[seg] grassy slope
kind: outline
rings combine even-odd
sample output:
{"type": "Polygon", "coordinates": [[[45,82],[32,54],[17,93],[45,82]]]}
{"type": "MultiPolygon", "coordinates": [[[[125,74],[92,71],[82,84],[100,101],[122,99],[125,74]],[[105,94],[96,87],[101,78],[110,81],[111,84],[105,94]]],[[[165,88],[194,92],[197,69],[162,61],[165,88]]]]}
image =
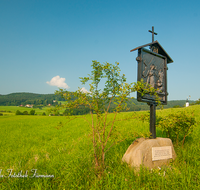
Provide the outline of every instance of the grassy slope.
{"type": "MultiPolygon", "coordinates": [[[[0,141],[1,150],[0,159],[0,169],[2,169],[1,175],[5,175],[0,180],[0,189],[188,189],[186,188],[196,189],[200,188],[200,177],[199,173],[200,167],[200,142],[199,144],[200,128],[199,124],[192,134],[192,137],[187,138],[184,148],[179,147],[175,147],[177,158],[171,167],[167,167],[160,170],[148,171],[141,168],[140,173],[135,173],[125,164],[120,161],[122,157],[128,147],[135,138],[131,138],[131,133],[138,132],[146,133],[150,130],[148,122],[143,122],[137,119],[126,121],[119,121],[116,125],[120,134],[128,137],[126,140],[114,146],[106,155],[106,161],[107,167],[105,171],[105,178],[101,180],[96,180],[92,167],[92,146],[90,138],[90,129],[85,121],[81,118],[69,122],[59,129],[55,128],[60,121],[64,123],[68,120],[64,117],[18,116],[12,116],[0,116],[0,123],[1,136],[0,141]],[[37,174],[50,175],[54,175],[54,178],[5,178],[8,174],[6,169],[13,169],[13,173],[17,173],[22,170],[23,175],[27,169],[28,175],[32,176],[31,169],[37,169],[37,174]]],[[[169,109],[161,111],[157,111],[158,116],[163,116],[171,112],[188,109],[195,110],[196,120],[200,123],[200,106],[193,106],[188,108],[183,108],[169,109]]],[[[117,118],[121,119],[134,113],[122,113],[117,118]]],[[[158,137],[162,135],[161,131],[157,130],[158,137]]],[[[142,114],[147,112],[137,112],[138,115],[142,114]]]]}
{"type": "Polygon", "coordinates": [[[21,112],[27,111],[29,114],[32,109],[35,110],[35,114],[39,115],[43,115],[42,114],[44,111],[47,115],[47,110],[51,108],[55,108],[52,106],[53,107],[47,106],[49,107],[43,107],[42,109],[36,108],[18,107],[20,106],[0,106],[0,113],[2,113],[4,115],[15,115],[16,111],[19,110],[21,112]]]}
{"type": "MultiPolygon", "coordinates": [[[[29,114],[32,109],[35,110],[35,114],[37,115],[41,115],[45,112],[47,114],[48,114],[48,110],[52,108],[53,109],[56,107],[52,106],[48,106],[41,108],[43,109],[35,108],[20,107],[18,106],[0,106],[0,114],[1,112],[4,116],[9,115],[15,115],[16,111],[19,110],[21,112],[27,111],[29,114]]],[[[64,109],[59,112],[61,113],[66,109],[64,109]]]]}

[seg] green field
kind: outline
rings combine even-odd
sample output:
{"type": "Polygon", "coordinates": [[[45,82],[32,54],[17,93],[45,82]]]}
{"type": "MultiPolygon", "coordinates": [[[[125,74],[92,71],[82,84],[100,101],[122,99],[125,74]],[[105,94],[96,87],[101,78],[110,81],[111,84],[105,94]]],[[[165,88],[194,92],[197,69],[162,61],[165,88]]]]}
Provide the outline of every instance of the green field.
{"type": "MultiPolygon", "coordinates": [[[[40,109],[38,108],[31,108],[16,106],[0,106],[0,114],[1,112],[4,116],[9,115],[15,115],[16,111],[19,110],[21,112],[27,111],[29,114],[31,110],[35,110],[35,115],[42,115],[44,112],[47,116],[49,114],[49,110],[52,109],[56,108],[53,106],[46,106],[45,108],[45,106],[40,109]]],[[[66,109],[64,109],[59,112],[61,113],[66,109]]]]}
{"type": "Polygon", "coordinates": [[[0,113],[2,113],[4,115],[15,115],[15,112],[18,110],[21,112],[27,111],[29,114],[30,110],[34,109],[36,114],[38,115],[42,115],[43,112],[47,112],[47,109],[49,109],[52,107],[43,107],[42,109],[36,108],[31,108],[16,106],[0,106],[0,113]]]}
{"type": "MultiPolygon", "coordinates": [[[[127,136],[126,140],[112,147],[106,155],[105,161],[106,163],[105,176],[100,179],[96,178],[93,168],[93,157],[91,137],[91,130],[87,124],[81,117],[66,123],[69,120],[65,117],[57,117],[41,116],[38,114],[44,112],[44,110],[37,110],[38,115],[17,115],[11,114],[15,112],[13,107],[0,106],[0,110],[6,110],[12,112],[0,117],[0,126],[1,134],[0,143],[1,147],[0,162],[0,189],[95,189],[200,189],[200,131],[200,106],[193,106],[186,108],[166,109],[157,111],[157,115],[163,117],[170,113],[174,113],[183,110],[194,110],[195,118],[198,124],[194,131],[187,139],[183,147],[174,145],[177,156],[176,160],[168,166],[163,167],[162,169],[148,170],[141,167],[140,172],[136,173],[125,164],[121,160],[129,145],[135,140],[133,137],[135,132],[148,133],[149,129],[149,122],[138,119],[140,115],[148,114],[145,112],[135,112],[119,113],[118,120],[134,114],[136,118],[132,120],[122,121],[118,121],[116,124],[119,134],[123,136],[127,136]],[[57,127],[61,121],[64,125],[63,127],[57,127]],[[35,170],[38,177],[34,176],[35,170]],[[24,175],[27,171],[27,176],[24,175]],[[25,177],[19,177],[20,175],[25,177]]],[[[157,127],[157,136],[165,137],[161,130],[157,127]]],[[[17,107],[20,109],[31,109],[17,107]]],[[[87,115],[88,119],[90,119],[90,115],[87,115]]]]}

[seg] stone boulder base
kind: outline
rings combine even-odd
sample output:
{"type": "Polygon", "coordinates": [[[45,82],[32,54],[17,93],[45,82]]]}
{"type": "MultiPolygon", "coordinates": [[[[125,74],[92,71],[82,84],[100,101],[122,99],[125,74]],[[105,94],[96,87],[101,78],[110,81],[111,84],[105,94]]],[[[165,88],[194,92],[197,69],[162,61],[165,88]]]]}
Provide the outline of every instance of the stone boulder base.
{"type": "Polygon", "coordinates": [[[171,139],[167,138],[163,138],[149,139],[139,138],[132,143],[127,150],[122,159],[123,162],[127,162],[131,167],[135,167],[137,168],[141,166],[139,165],[143,165],[151,169],[151,168],[155,168],[160,167],[164,165],[167,165],[170,161],[175,159],[176,157],[176,153],[175,153],[171,139]],[[159,155],[158,156],[158,160],[156,160],[152,159],[152,148],[155,147],[163,147],[161,148],[153,148],[156,149],[161,149],[161,151],[165,149],[167,146],[169,149],[169,145],[172,153],[172,158],[164,159],[159,155]]]}

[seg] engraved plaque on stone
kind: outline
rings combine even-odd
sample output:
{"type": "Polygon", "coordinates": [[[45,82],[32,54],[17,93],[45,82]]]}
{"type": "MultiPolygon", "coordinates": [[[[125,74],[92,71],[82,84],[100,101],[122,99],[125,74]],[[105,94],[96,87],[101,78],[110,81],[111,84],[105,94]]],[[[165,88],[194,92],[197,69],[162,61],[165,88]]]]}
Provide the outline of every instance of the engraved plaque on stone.
{"type": "Polygon", "coordinates": [[[152,161],[154,161],[168,159],[172,158],[172,147],[170,146],[165,146],[161,147],[152,147],[152,161]]]}

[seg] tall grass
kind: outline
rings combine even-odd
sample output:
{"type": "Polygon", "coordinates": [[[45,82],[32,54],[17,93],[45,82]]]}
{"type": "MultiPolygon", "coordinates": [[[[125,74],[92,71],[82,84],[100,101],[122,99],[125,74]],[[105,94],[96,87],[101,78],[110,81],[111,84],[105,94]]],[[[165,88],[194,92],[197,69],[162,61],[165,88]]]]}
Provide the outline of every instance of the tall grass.
{"type": "MultiPolygon", "coordinates": [[[[0,180],[0,189],[190,189],[200,189],[200,139],[200,128],[199,123],[192,135],[187,138],[184,147],[175,146],[177,157],[175,161],[168,166],[163,167],[160,169],[148,170],[142,167],[140,168],[140,172],[136,172],[121,161],[123,155],[134,139],[133,137],[135,133],[149,133],[149,122],[138,119],[140,115],[148,113],[146,112],[139,112],[135,113],[131,112],[128,113],[119,113],[116,125],[118,135],[127,138],[123,141],[110,148],[105,157],[106,165],[105,175],[100,179],[95,177],[93,167],[93,155],[91,138],[90,134],[91,130],[85,121],[80,117],[69,122],[66,117],[32,116],[0,116],[0,125],[1,134],[0,143],[1,150],[0,159],[0,169],[2,169],[0,180]],[[24,175],[27,170],[29,177],[21,178],[6,178],[8,175],[7,169],[13,169],[12,174],[16,173],[16,176],[21,170],[24,175]],[[37,169],[37,173],[41,175],[55,175],[51,178],[30,178],[33,174],[32,169],[37,169]],[[125,120],[123,119],[134,114],[135,119],[131,120],[125,120]],[[64,124],[63,127],[57,127],[61,121],[64,124]]],[[[157,116],[164,116],[170,113],[185,109],[195,110],[195,116],[198,123],[200,120],[200,106],[192,106],[187,108],[181,108],[162,110],[157,111],[157,116]]],[[[157,136],[164,136],[161,131],[157,128],[157,136]]]]}

